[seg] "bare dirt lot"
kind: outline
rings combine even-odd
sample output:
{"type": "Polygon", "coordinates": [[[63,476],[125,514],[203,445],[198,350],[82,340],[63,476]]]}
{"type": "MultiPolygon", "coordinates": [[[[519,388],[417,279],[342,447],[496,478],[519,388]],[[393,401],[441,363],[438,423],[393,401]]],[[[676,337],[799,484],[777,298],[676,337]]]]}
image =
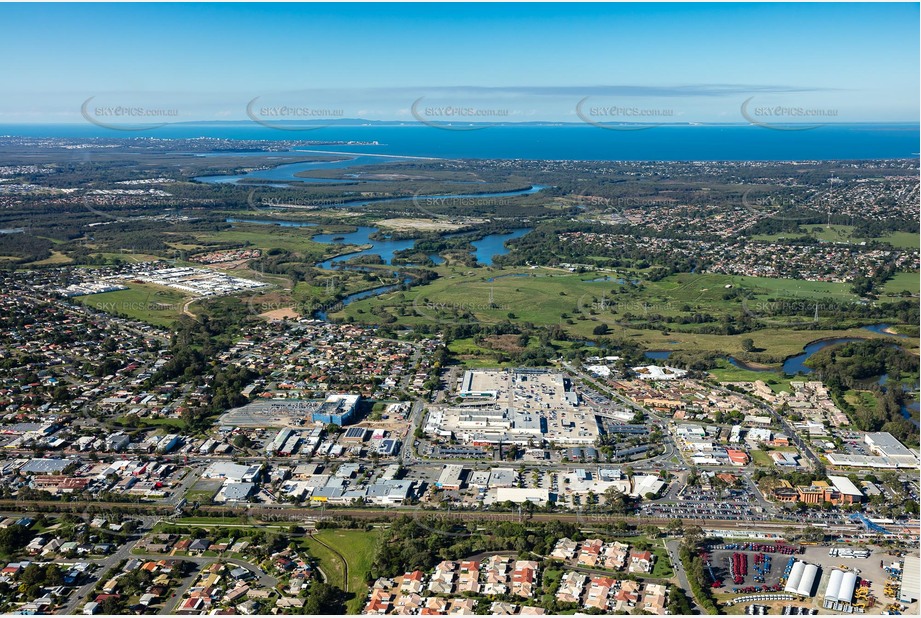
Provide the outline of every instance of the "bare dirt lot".
{"type": "Polygon", "coordinates": [[[294,319],[300,317],[300,314],[291,307],[284,308],[266,312],[260,314],[260,317],[270,320],[294,319]]]}
{"type": "Polygon", "coordinates": [[[409,230],[434,231],[451,231],[459,229],[465,226],[459,224],[455,224],[444,221],[420,219],[400,218],[394,218],[377,221],[378,226],[402,231],[409,230]]]}

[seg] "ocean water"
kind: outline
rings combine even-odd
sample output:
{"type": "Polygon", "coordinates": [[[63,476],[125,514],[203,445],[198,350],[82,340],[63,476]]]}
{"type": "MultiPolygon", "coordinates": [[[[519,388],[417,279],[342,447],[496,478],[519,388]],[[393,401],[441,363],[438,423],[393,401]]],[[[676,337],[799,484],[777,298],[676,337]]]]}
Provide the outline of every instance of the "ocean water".
{"type": "Polygon", "coordinates": [[[377,141],[378,145],[343,145],[310,147],[319,150],[422,157],[563,160],[739,161],[875,159],[918,157],[920,133],[918,124],[863,124],[827,125],[807,130],[792,131],[740,125],[662,126],[626,131],[578,125],[544,126],[487,126],[476,130],[458,131],[417,125],[395,126],[334,126],[302,131],[281,131],[252,123],[212,124],[176,124],[145,131],[123,132],[86,123],[65,125],[0,125],[0,134],[32,137],[183,138],[207,137],[229,139],[361,141],[377,141]]]}

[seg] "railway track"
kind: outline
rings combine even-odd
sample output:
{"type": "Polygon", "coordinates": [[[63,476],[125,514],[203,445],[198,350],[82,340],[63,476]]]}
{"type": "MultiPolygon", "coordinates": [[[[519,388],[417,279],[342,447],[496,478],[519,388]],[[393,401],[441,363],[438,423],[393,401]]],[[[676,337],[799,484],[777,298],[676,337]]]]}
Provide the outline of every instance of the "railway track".
{"type": "MultiPolygon", "coordinates": [[[[562,521],[578,524],[588,528],[621,522],[636,525],[656,525],[665,527],[675,519],[631,516],[603,513],[537,513],[529,514],[510,512],[454,511],[447,512],[405,508],[369,509],[348,508],[307,508],[287,505],[271,506],[255,506],[247,508],[208,505],[198,507],[197,512],[203,515],[218,517],[251,517],[256,522],[269,523],[283,521],[294,523],[304,523],[345,517],[362,520],[391,520],[395,516],[404,515],[417,518],[433,517],[447,521],[520,522],[562,521]]],[[[172,505],[87,501],[73,502],[0,500],[0,509],[21,512],[92,514],[115,511],[127,514],[170,516],[176,514],[172,505]]],[[[800,523],[785,521],[748,521],[681,518],[683,525],[712,529],[735,529],[777,533],[800,523]]],[[[861,529],[856,523],[828,527],[829,532],[855,532],[861,529]]]]}

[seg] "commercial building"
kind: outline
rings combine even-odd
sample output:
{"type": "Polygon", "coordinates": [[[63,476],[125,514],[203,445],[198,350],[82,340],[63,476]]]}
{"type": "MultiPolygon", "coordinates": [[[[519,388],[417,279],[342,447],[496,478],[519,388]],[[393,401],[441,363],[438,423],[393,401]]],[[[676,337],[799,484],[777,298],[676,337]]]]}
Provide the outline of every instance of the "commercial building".
{"type": "Polygon", "coordinates": [[[863,455],[852,455],[835,453],[831,453],[827,455],[828,462],[836,467],[848,467],[882,469],[918,469],[918,464],[917,460],[910,462],[904,459],[896,460],[885,456],[863,455]]]}
{"type": "Polygon", "coordinates": [[[266,446],[266,451],[270,456],[273,455],[279,451],[293,434],[293,429],[285,428],[280,430],[273,440],[266,446]]]}
{"type": "Polygon", "coordinates": [[[399,452],[401,445],[401,441],[394,439],[383,439],[377,447],[377,455],[391,457],[396,456],[399,452]]]}
{"type": "Polygon", "coordinates": [[[726,453],[730,461],[734,465],[739,466],[743,466],[749,464],[749,458],[748,454],[743,451],[738,450],[734,449],[726,449],[726,453]]]}
{"type": "Polygon", "coordinates": [[[633,488],[630,494],[633,497],[643,497],[649,494],[658,495],[667,484],[660,480],[657,476],[647,475],[635,475],[632,480],[633,484],[633,488]]]}
{"type": "Polygon", "coordinates": [[[851,480],[846,477],[829,475],[828,478],[834,487],[841,495],[841,499],[843,503],[849,504],[862,502],[864,498],[864,494],[860,490],[851,480]]]}
{"type": "Polygon", "coordinates": [[[919,458],[917,452],[906,447],[888,432],[866,433],[864,439],[872,455],[857,455],[837,453],[832,453],[827,455],[829,463],[838,467],[853,467],[883,469],[917,469],[919,465],[919,458]]]}
{"type": "Polygon", "coordinates": [[[216,501],[228,503],[246,501],[254,491],[256,486],[251,482],[226,482],[216,498],[216,501]]]}
{"type": "Polygon", "coordinates": [[[163,454],[168,453],[178,446],[180,444],[181,440],[179,436],[175,434],[168,434],[161,439],[157,444],[156,452],[163,454]]]}
{"type": "Polygon", "coordinates": [[[440,407],[430,411],[425,428],[426,433],[438,437],[455,437],[466,444],[476,446],[490,446],[499,444],[542,445],[545,441],[565,445],[590,445],[596,442],[600,434],[599,422],[591,409],[581,406],[580,398],[567,377],[559,372],[531,369],[511,369],[502,371],[467,371],[461,381],[458,394],[464,402],[455,406],[440,407]]]}
{"type": "Polygon", "coordinates": [[[259,475],[262,468],[261,464],[245,465],[236,464],[229,462],[214,462],[208,467],[203,475],[204,478],[221,479],[231,482],[253,482],[259,475]]]}
{"type": "Polygon", "coordinates": [[[507,501],[520,504],[527,502],[531,502],[540,505],[546,505],[549,501],[549,491],[545,488],[521,488],[501,487],[496,490],[496,501],[501,503],[507,501]]]}
{"type": "Polygon", "coordinates": [[[441,474],[438,480],[435,484],[438,488],[446,490],[460,490],[463,486],[466,473],[462,465],[449,464],[444,466],[441,474]]]}
{"type": "Polygon", "coordinates": [[[518,473],[514,469],[506,468],[493,468],[491,470],[488,485],[489,489],[505,487],[513,487],[517,481],[518,477],[518,473]]]}
{"type": "Polygon", "coordinates": [[[329,396],[325,401],[317,410],[312,413],[312,421],[327,424],[332,423],[342,427],[353,419],[357,411],[360,399],[360,395],[340,394],[335,394],[329,396]]]}
{"type": "Polygon", "coordinates": [[[284,457],[289,456],[295,453],[298,446],[299,446],[301,440],[300,435],[294,434],[287,439],[282,447],[277,450],[277,455],[284,457]]]}
{"type": "Polygon", "coordinates": [[[806,565],[803,561],[796,561],[794,564],[789,573],[785,586],[784,591],[790,593],[796,593],[806,565]]]}
{"type": "Polygon", "coordinates": [[[885,457],[897,463],[915,466],[918,464],[918,457],[888,432],[879,432],[877,433],[867,433],[864,439],[871,452],[882,457],[885,457]]]}
{"type": "Polygon", "coordinates": [[[74,462],[72,460],[64,459],[39,458],[31,460],[21,467],[19,471],[23,474],[38,474],[42,475],[51,474],[57,474],[61,472],[74,462]]]}
{"type": "Polygon", "coordinates": [[[369,430],[363,427],[352,427],[347,430],[342,438],[343,442],[351,442],[358,443],[363,442],[366,438],[369,430]]]}
{"type": "Polygon", "coordinates": [[[373,504],[390,505],[397,505],[404,504],[412,493],[415,485],[414,481],[402,480],[382,480],[367,487],[366,497],[367,501],[373,504]]]}
{"type": "Polygon", "coordinates": [[[795,453],[775,451],[770,451],[769,455],[776,465],[786,467],[794,467],[798,466],[798,457],[795,453]]]}
{"type": "Polygon", "coordinates": [[[499,391],[490,382],[486,372],[466,371],[463,376],[461,382],[461,386],[458,390],[458,396],[462,398],[481,398],[496,399],[499,391]]]}
{"type": "Polygon", "coordinates": [[[654,365],[632,367],[631,369],[640,380],[672,380],[680,378],[686,375],[687,371],[679,368],[669,367],[668,366],[662,367],[654,365]]]}

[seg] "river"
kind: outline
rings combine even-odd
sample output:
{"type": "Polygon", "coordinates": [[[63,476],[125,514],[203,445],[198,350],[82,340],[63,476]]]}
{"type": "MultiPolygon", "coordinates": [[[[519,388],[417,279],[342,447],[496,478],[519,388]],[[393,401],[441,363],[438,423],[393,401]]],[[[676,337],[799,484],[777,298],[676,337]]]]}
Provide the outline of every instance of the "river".
{"type": "MultiPolygon", "coordinates": [[[[782,367],[784,373],[790,375],[795,375],[799,373],[806,374],[812,373],[812,369],[804,364],[814,354],[830,346],[857,341],[864,340],[860,338],[849,337],[851,338],[837,338],[820,340],[812,342],[805,347],[803,353],[786,359],[782,367]]],[[[907,336],[886,332],[886,329],[890,328],[890,324],[875,324],[862,327],[862,329],[892,337],[904,338],[907,336]]]]}

